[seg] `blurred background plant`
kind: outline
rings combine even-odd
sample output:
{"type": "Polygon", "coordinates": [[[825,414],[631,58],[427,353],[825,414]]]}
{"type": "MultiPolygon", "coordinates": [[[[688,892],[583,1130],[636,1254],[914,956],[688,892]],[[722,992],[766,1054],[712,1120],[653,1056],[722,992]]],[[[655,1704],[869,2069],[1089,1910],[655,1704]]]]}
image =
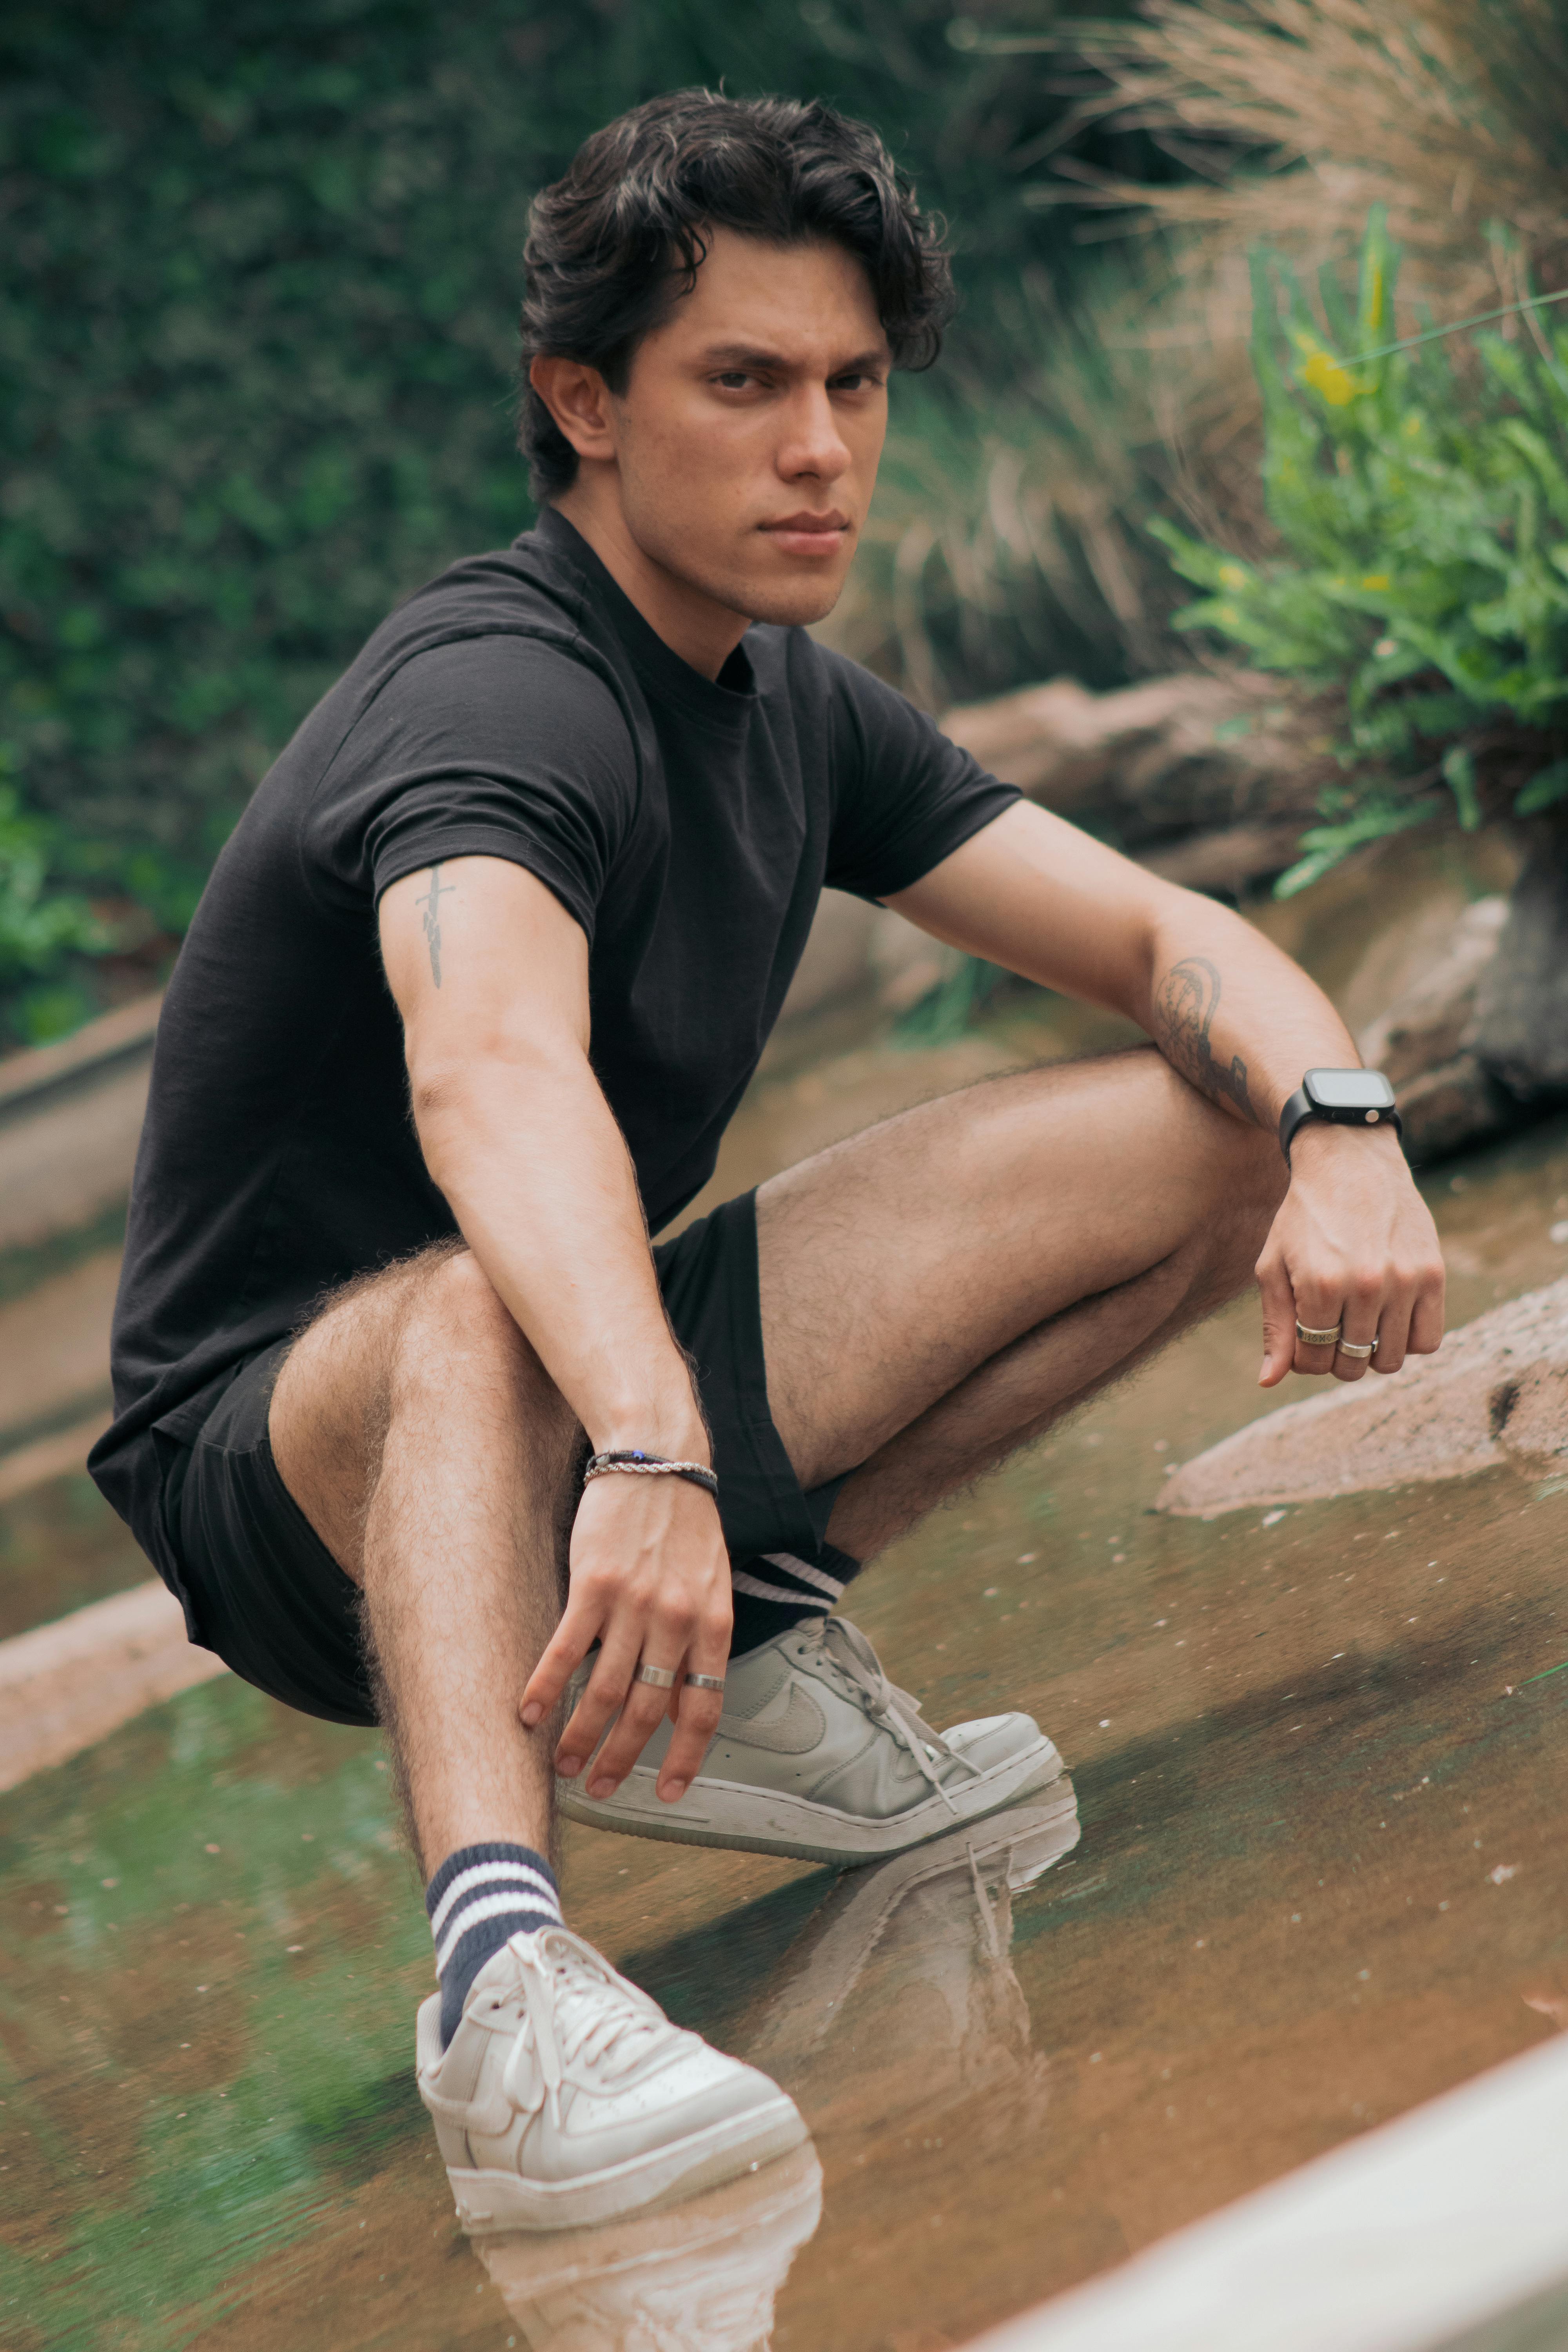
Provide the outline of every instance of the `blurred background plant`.
{"type": "Polygon", "coordinates": [[[1320,877],[1356,847],[1435,816],[1450,799],[1462,828],[1475,830],[1488,815],[1535,815],[1568,799],[1568,335],[1547,309],[1525,312],[1533,342],[1480,331],[1458,352],[1450,337],[1396,339],[1394,297],[1400,257],[1379,206],[1365,230],[1353,308],[1331,266],[1321,273],[1316,311],[1287,264],[1256,254],[1253,355],[1265,415],[1261,482],[1284,557],[1249,563],[1154,520],[1182,573],[1212,592],[1178,615],[1178,625],[1210,629],[1246,649],[1256,666],[1342,690],[1348,721],[1341,758],[1347,775],[1322,796],[1323,824],[1304,836],[1305,856],[1276,886],[1283,896],[1320,877]]]}
{"type": "MultiPolygon", "coordinates": [[[[943,0],[825,0],[739,12],[714,0],[483,0],[456,12],[417,0],[16,0],[0,27],[0,730],[12,744],[18,803],[48,827],[50,891],[126,898],[151,913],[168,950],[243,802],[304,712],[391,604],[460,553],[510,539],[531,517],[510,425],[513,332],[527,202],[593,127],[644,96],[689,81],[820,95],[876,120],[931,203],[953,217],[966,311],[955,341],[971,383],[1009,382],[1016,320],[1068,299],[1079,257],[1059,224],[1023,202],[1040,149],[1064,136],[1105,167],[1156,180],[1173,169],[1140,131],[1066,121],[1072,100],[986,45],[989,0],[958,19],[943,0]]],[[[962,394],[913,408],[911,442],[952,449],[961,509],[990,461],[962,394]]],[[[984,676],[1052,656],[1028,582],[1017,585],[1020,619],[984,676]]],[[[932,633],[962,660],[975,633],[934,591],[932,633]]],[[[1089,658],[1096,629],[1068,629],[1060,593],[1035,600],[1062,619],[1066,654],[1089,658]]]]}
{"type": "MultiPolygon", "coordinates": [[[[1390,402],[1421,408],[1423,461],[1445,469],[1454,528],[1471,456],[1485,457],[1483,537],[1513,562],[1511,496],[1532,465],[1503,423],[1528,424],[1555,449],[1556,328],[1527,361],[1519,326],[1333,404],[1278,352],[1261,381],[1249,361],[1247,249],[1260,236],[1298,276],[1348,264],[1376,205],[1404,253],[1397,332],[1557,286],[1568,272],[1568,0],[1154,0],[1078,24],[1052,0],[819,0],[740,13],[711,0],[483,0],[455,13],[425,0],[17,0],[0,31],[0,733],[12,745],[15,821],[42,825],[47,871],[32,903],[98,907],[118,946],[60,950],[79,1006],[156,979],[237,810],[299,719],[390,604],[460,552],[510,538],[531,517],[510,425],[512,328],[526,203],[594,124],[645,95],[690,80],[821,95],[875,120],[955,233],[963,311],[938,373],[897,382],[889,447],[867,546],[831,635],[933,709],[1065,672],[1099,689],[1216,656],[1171,625],[1185,592],[1152,520],[1272,588],[1277,631],[1290,569],[1312,577],[1316,635],[1273,643],[1287,669],[1340,688],[1364,776],[1330,824],[1373,824],[1363,799],[1445,757],[1464,808],[1500,806],[1510,759],[1478,705],[1400,748],[1375,730],[1416,722],[1422,672],[1377,671],[1379,642],[1419,652],[1406,622],[1321,585],[1349,565],[1389,462],[1377,454],[1390,402]],[[1281,501],[1266,447],[1283,448],[1289,410],[1308,467],[1350,465],[1319,521],[1281,501]],[[1331,528],[1345,562],[1290,532],[1331,528]]],[[[63,981],[0,977],[0,1027],[23,1039],[48,1024],[17,992],[63,981]]],[[[1555,493],[1537,469],[1538,547],[1549,543],[1555,493]]],[[[1513,593],[1492,562],[1489,600],[1513,593]]]]}
{"type": "Polygon", "coordinates": [[[26,1043],[43,1043],[73,1028],[94,1009],[94,995],[75,974],[82,961],[102,955],[113,943],[112,933],[81,896],[49,887],[51,869],[60,862],[53,826],[26,811],[9,777],[11,763],[5,747],[0,744],[0,994],[8,1003],[14,1026],[26,1043]]]}

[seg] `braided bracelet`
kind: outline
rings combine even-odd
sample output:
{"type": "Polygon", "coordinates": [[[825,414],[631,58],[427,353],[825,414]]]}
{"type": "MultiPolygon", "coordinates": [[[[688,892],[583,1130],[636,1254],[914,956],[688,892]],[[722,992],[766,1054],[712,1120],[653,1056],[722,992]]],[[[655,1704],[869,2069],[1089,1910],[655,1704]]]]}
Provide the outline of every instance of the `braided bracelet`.
{"type": "Polygon", "coordinates": [[[584,1474],[584,1483],[611,1473],[674,1475],[700,1486],[716,1500],[719,1493],[718,1481],[711,1470],[699,1464],[670,1460],[637,1450],[622,1450],[592,1454],[584,1474]]]}

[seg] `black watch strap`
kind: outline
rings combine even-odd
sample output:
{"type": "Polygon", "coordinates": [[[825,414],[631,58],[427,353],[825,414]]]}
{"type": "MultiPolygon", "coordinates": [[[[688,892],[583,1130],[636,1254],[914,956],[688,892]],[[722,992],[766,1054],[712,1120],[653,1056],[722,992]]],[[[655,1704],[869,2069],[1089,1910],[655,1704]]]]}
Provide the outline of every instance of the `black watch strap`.
{"type": "Polygon", "coordinates": [[[1313,1100],[1303,1085],[1289,1097],[1281,1112],[1279,1126],[1279,1139],[1281,1150],[1289,1162],[1291,1139],[1301,1125],[1310,1120],[1356,1127],[1392,1127],[1397,1135],[1403,1135],[1402,1122],[1396,1108],[1392,1106],[1370,1110],[1349,1107],[1327,1107],[1313,1100]]]}

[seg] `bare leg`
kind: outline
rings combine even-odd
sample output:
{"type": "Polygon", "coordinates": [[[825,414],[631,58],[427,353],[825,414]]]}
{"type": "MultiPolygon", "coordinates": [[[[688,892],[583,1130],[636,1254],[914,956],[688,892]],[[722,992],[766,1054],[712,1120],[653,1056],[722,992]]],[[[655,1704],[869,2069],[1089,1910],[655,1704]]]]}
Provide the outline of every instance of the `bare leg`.
{"type": "Polygon", "coordinates": [[[552,1832],[554,1724],[526,1733],[518,1718],[517,1697],[559,1618],[578,1425],[474,1260],[463,1249],[437,1250],[355,1287],[329,1307],[287,1357],[272,1399],[269,1431],[279,1474],[340,1564],[362,1587],[382,1717],[392,1740],[416,1854],[426,1875],[447,1853],[470,1843],[507,1840],[549,1853],[552,1832]]]}
{"type": "Polygon", "coordinates": [[[838,1145],[763,1186],[757,1201],[763,1321],[773,1414],[805,1486],[856,1469],[836,1504],[829,1538],[855,1558],[866,1559],[919,1517],[1245,1286],[1287,1181],[1275,1140],[1212,1107],[1151,1050],[1018,1074],[921,1107],[838,1145]]]}

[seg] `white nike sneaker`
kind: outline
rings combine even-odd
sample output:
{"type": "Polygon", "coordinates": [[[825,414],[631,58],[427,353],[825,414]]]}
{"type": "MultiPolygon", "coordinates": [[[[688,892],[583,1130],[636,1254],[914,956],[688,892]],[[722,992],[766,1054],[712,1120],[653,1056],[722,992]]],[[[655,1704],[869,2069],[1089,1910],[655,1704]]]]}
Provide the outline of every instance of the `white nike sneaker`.
{"type": "Polygon", "coordinates": [[[790,2150],[807,2137],[795,2103],[769,2079],[672,2025],[649,1997],[620,1976],[584,1940],[563,1927],[516,1934],[479,1969],[449,2045],[440,2050],[438,1992],[422,2003],[417,2018],[416,2066],[419,2094],[431,2113],[463,2228],[470,2233],[568,2229],[605,2222],[725,2181],[790,2150]]]}
{"type": "Polygon", "coordinates": [[[809,2141],[785,2157],[682,2204],[679,2210],[637,2217],[596,2230],[547,2236],[510,2234],[479,2240],[476,2249],[530,2352],[769,2352],[776,2300],[798,2249],[812,2236],[821,2214],[821,2167],[809,2141]]]}
{"type": "Polygon", "coordinates": [[[795,1626],[730,1665],[721,1723],[700,1775],[677,1805],[658,1800],[655,1784],[673,1728],[663,1723],[612,1798],[596,1801],[584,1793],[593,1768],[559,1785],[561,1808],[569,1818],[629,1834],[784,1855],[847,1866],[883,1859],[1000,1809],[1057,1779],[1065,1768],[1053,1744],[1028,1716],[1014,1713],[961,1723],[940,1734],[922,1720],[913,1697],[889,1683],[865,1634],[839,1617],[795,1626]]]}

